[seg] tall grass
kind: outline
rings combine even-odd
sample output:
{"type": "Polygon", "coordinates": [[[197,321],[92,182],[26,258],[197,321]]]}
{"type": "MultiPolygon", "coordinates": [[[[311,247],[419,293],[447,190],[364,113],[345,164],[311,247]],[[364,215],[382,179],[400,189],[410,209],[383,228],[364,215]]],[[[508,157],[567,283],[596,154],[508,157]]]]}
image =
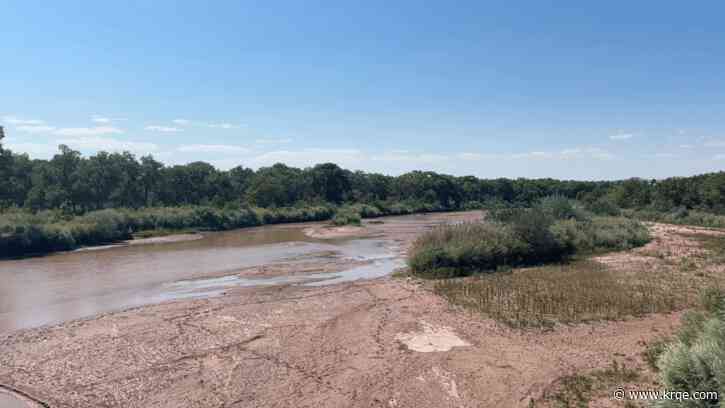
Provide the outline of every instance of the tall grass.
{"type": "Polygon", "coordinates": [[[671,272],[664,270],[637,271],[634,275],[615,272],[596,262],[580,261],[565,265],[544,266],[461,279],[448,279],[435,282],[434,291],[447,298],[450,302],[485,314],[495,319],[518,327],[551,325],[555,322],[569,323],[593,320],[608,320],[671,311],[687,302],[687,295],[676,289],[680,279],[671,272]]]}

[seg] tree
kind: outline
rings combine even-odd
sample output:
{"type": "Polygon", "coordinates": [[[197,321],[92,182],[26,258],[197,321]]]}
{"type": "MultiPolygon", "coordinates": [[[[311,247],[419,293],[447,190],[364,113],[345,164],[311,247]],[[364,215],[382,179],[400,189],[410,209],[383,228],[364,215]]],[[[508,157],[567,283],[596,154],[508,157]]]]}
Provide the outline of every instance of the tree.
{"type": "Polygon", "coordinates": [[[143,201],[143,189],[139,182],[141,175],[141,166],[132,153],[128,152],[116,153],[111,155],[112,169],[118,176],[117,182],[111,196],[112,201],[116,207],[132,207],[136,208],[144,205],[143,201]]]}
{"type": "Polygon", "coordinates": [[[302,192],[307,190],[308,181],[301,170],[289,167],[281,163],[277,163],[271,167],[260,168],[251,180],[247,191],[247,195],[251,203],[255,204],[262,207],[274,207],[291,206],[302,198],[302,192]]]}
{"type": "Polygon", "coordinates": [[[232,189],[231,194],[233,200],[242,201],[246,200],[246,191],[254,174],[253,170],[242,166],[238,166],[228,171],[228,178],[232,189]]]}
{"type": "Polygon", "coordinates": [[[154,202],[159,194],[159,188],[163,181],[162,178],[162,171],[164,167],[162,163],[155,160],[152,155],[150,155],[141,157],[140,161],[141,161],[139,181],[143,195],[143,206],[152,206],[154,202]]]}
{"type": "Polygon", "coordinates": [[[705,177],[702,183],[702,204],[707,208],[709,208],[719,212],[725,212],[725,172],[719,172],[705,177]]]}
{"type": "Polygon", "coordinates": [[[71,149],[65,145],[59,145],[60,153],[55,155],[50,163],[53,171],[52,175],[55,180],[55,185],[53,189],[54,195],[54,202],[61,202],[60,207],[65,208],[71,208],[75,213],[77,204],[74,200],[73,190],[78,178],[78,171],[81,161],[80,152],[71,149]]]}
{"type": "Polygon", "coordinates": [[[0,207],[7,198],[8,200],[7,193],[9,190],[9,179],[8,175],[11,164],[12,156],[11,152],[3,149],[2,142],[5,136],[4,130],[2,126],[0,126],[0,207]]]}
{"type": "Polygon", "coordinates": [[[310,169],[311,181],[312,188],[315,198],[329,202],[338,204],[342,202],[344,198],[351,190],[348,172],[342,169],[334,163],[319,164],[310,169]]]}
{"type": "Polygon", "coordinates": [[[652,201],[652,185],[650,182],[637,178],[633,178],[621,182],[612,189],[609,194],[611,199],[621,208],[641,208],[649,205],[652,201]]]}

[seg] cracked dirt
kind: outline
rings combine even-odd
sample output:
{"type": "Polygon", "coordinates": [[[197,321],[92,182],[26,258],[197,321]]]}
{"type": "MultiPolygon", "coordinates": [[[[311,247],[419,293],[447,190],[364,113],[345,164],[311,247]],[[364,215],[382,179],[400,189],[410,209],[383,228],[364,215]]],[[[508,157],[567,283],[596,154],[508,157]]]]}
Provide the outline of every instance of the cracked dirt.
{"type": "MultiPolygon", "coordinates": [[[[282,286],[233,289],[222,297],[168,302],[0,336],[0,384],[22,392],[51,407],[483,407],[525,407],[565,375],[608,366],[614,357],[630,366],[644,366],[640,353],[649,341],[670,333],[678,326],[679,312],[623,321],[559,327],[548,331],[515,331],[483,317],[453,308],[418,282],[409,279],[385,278],[321,287],[282,286]]],[[[412,237],[428,226],[412,224],[374,226],[405,250],[412,237]]]]}

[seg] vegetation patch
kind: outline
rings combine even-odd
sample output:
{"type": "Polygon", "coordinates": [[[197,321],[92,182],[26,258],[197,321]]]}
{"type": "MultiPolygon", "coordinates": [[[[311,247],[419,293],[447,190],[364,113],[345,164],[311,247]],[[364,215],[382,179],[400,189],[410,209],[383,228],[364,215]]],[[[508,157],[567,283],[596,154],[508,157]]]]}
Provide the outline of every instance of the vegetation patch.
{"type": "Polygon", "coordinates": [[[487,222],[442,226],[424,234],[415,241],[410,252],[409,264],[413,274],[429,278],[448,278],[465,276],[480,272],[495,271],[503,268],[561,262],[568,260],[572,255],[628,249],[645,244],[651,239],[646,227],[637,221],[624,218],[592,216],[576,207],[576,203],[560,197],[553,197],[544,200],[533,208],[492,211],[487,222]]]}
{"type": "MultiPolygon", "coordinates": [[[[688,311],[682,318],[682,325],[672,342],[661,347],[656,358],[656,366],[659,370],[660,383],[666,389],[690,392],[717,392],[721,399],[725,393],[725,293],[718,289],[710,288],[701,293],[701,310],[688,311]]],[[[691,401],[690,407],[712,407],[721,406],[723,400],[716,398],[706,400],[691,401]]],[[[659,407],[677,407],[682,406],[679,401],[660,401],[659,407]]]]}
{"type": "Polygon", "coordinates": [[[448,299],[452,303],[479,312],[515,327],[531,327],[550,326],[556,323],[571,323],[595,320],[613,320],[653,313],[668,312],[687,305],[687,293],[677,289],[682,279],[677,274],[666,269],[620,272],[609,269],[603,265],[592,261],[579,261],[568,264],[521,269],[508,272],[483,275],[462,279],[448,279],[437,281],[434,285],[434,291],[448,299]]]}
{"type": "MultiPolygon", "coordinates": [[[[548,405],[552,405],[557,408],[587,408],[592,398],[608,391],[613,387],[639,380],[639,374],[637,370],[631,369],[620,363],[614,360],[610,367],[600,370],[596,370],[586,374],[576,374],[563,377],[559,379],[557,386],[556,391],[545,394],[542,399],[548,405]]],[[[537,407],[533,401],[528,405],[531,407],[537,407]]]]}
{"type": "Polygon", "coordinates": [[[338,210],[332,219],[332,223],[337,226],[351,225],[360,226],[362,217],[360,213],[357,209],[350,207],[343,207],[338,210]]]}
{"type": "Polygon", "coordinates": [[[682,207],[668,211],[660,211],[649,209],[636,209],[623,211],[623,215],[627,217],[644,221],[665,223],[679,225],[688,225],[715,228],[725,228],[725,215],[710,213],[702,211],[692,210],[682,207]]]}

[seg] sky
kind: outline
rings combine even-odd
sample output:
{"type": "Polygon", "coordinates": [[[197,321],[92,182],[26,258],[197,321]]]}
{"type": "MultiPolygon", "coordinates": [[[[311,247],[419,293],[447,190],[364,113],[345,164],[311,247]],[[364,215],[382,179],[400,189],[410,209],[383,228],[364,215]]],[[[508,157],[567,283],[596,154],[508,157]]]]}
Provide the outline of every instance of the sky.
{"type": "Polygon", "coordinates": [[[239,165],[256,169],[279,162],[301,167],[332,161],[346,168],[396,175],[413,170],[430,170],[457,175],[576,179],[661,178],[724,170],[725,160],[725,2],[614,1],[598,2],[391,1],[127,1],[121,2],[0,0],[0,124],[6,128],[5,148],[37,158],[50,158],[61,143],[85,153],[128,150],[139,156],[149,154],[169,165],[203,160],[225,170],[239,165]]]}

